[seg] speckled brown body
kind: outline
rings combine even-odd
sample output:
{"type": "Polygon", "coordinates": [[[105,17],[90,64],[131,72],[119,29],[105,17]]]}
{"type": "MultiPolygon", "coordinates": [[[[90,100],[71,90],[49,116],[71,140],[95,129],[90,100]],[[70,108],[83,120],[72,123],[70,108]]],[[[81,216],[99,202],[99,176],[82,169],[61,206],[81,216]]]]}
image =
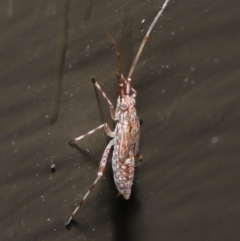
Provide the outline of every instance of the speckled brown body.
{"type": "Polygon", "coordinates": [[[122,194],[125,199],[129,199],[131,192],[131,187],[133,183],[135,164],[135,158],[139,151],[140,126],[137,115],[135,107],[135,101],[134,97],[130,96],[124,96],[122,100],[117,102],[116,115],[119,121],[115,128],[115,134],[116,136],[112,160],[112,164],[114,179],[117,188],[120,194],[122,194]],[[124,105],[128,107],[127,110],[122,110],[120,105],[124,105]]]}

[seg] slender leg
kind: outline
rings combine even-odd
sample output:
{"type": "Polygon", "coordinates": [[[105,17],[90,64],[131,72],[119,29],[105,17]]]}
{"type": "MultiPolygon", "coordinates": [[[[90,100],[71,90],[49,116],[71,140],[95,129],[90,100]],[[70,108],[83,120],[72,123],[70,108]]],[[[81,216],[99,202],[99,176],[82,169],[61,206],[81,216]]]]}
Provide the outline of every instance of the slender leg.
{"type": "Polygon", "coordinates": [[[109,106],[110,110],[111,118],[114,120],[116,120],[115,116],[115,112],[114,107],[110,100],[100,86],[94,78],[92,77],[91,79],[94,85],[100,92],[104,98],[107,102],[109,106]]]}
{"type": "Polygon", "coordinates": [[[115,132],[112,132],[109,127],[107,123],[105,123],[101,125],[94,129],[90,131],[85,134],[75,138],[74,139],[69,141],[69,143],[70,145],[75,142],[80,140],[90,135],[103,128],[107,135],[113,138],[115,137],[115,132]]]}
{"type": "Polygon", "coordinates": [[[98,170],[97,177],[93,183],[89,188],[82,200],[80,201],[75,209],[70,216],[70,217],[66,223],[65,225],[68,226],[70,223],[73,217],[77,212],[81,206],[82,206],[86,199],[97,183],[98,181],[102,176],[107,162],[107,158],[108,158],[111,147],[115,144],[115,139],[111,140],[105,149],[101,160],[100,163],[98,170]]]}
{"type": "Polygon", "coordinates": [[[141,153],[138,153],[136,156],[136,157],[138,160],[139,161],[135,164],[135,168],[139,167],[141,164],[143,160],[143,157],[141,153]]]}

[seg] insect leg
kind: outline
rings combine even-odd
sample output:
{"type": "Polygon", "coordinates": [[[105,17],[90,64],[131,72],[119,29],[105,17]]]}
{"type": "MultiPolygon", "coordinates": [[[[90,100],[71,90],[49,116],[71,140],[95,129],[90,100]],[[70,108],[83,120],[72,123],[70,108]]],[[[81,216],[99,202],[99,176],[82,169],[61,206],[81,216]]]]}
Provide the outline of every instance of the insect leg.
{"type": "Polygon", "coordinates": [[[100,163],[98,170],[97,177],[93,183],[89,188],[82,200],[80,201],[75,209],[70,216],[70,217],[66,223],[65,225],[68,226],[70,223],[73,217],[77,212],[81,206],[82,206],[86,199],[97,183],[100,178],[102,177],[107,161],[111,147],[115,144],[115,139],[111,140],[105,149],[101,160],[100,163]]]}
{"type": "Polygon", "coordinates": [[[69,143],[70,145],[75,142],[80,140],[90,135],[103,128],[107,135],[114,138],[115,136],[115,132],[112,132],[110,128],[107,123],[105,123],[101,125],[94,129],[90,131],[85,134],[75,138],[74,139],[69,141],[69,143]]]}
{"type": "Polygon", "coordinates": [[[92,80],[94,85],[100,92],[104,98],[107,102],[109,106],[110,110],[110,113],[113,120],[116,120],[115,116],[115,112],[113,104],[111,102],[105,93],[95,79],[95,78],[92,77],[91,80],[92,80]]]}
{"type": "Polygon", "coordinates": [[[135,164],[135,168],[139,167],[141,164],[143,160],[143,157],[141,153],[138,153],[136,156],[136,157],[138,160],[139,161],[135,164]]]}

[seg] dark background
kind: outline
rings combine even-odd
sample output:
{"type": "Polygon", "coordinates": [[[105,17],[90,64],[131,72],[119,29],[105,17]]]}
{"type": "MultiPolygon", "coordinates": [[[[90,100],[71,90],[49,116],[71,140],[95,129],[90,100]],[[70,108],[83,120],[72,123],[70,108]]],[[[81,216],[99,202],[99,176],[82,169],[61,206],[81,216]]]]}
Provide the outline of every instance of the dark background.
{"type": "Polygon", "coordinates": [[[240,87],[239,76],[240,7],[239,1],[215,0],[170,1],[162,16],[157,23],[141,56],[133,75],[133,86],[138,91],[137,102],[138,115],[143,121],[141,128],[141,151],[145,160],[136,172],[132,198],[128,201],[114,198],[117,192],[112,177],[110,159],[103,177],[75,218],[75,222],[68,231],[63,224],[95,178],[102,153],[109,140],[102,131],[78,143],[82,151],[69,147],[67,141],[82,134],[106,121],[113,126],[107,105],[101,96],[97,96],[90,80],[94,75],[115,105],[117,94],[115,52],[105,32],[111,33],[120,46],[124,75],[126,73],[144,35],[163,2],[155,0],[112,1],[74,0],[69,1],[45,0],[1,0],[0,5],[0,94],[1,162],[1,205],[0,209],[1,225],[0,240],[99,240],[128,241],[162,240],[166,241],[181,240],[239,240],[240,211],[239,176],[240,87]],[[57,104],[61,86],[62,90],[57,122],[50,126],[57,104]],[[55,173],[51,172],[51,164],[57,165],[55,173]]]}

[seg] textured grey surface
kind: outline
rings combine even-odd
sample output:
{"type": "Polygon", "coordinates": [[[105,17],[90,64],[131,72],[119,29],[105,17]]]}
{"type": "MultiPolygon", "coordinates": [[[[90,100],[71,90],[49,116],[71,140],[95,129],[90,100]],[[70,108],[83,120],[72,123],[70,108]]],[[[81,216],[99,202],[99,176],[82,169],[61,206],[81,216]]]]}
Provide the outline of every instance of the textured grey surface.
{"type": "Polygon", "coordinates": [[[94,76],[114,103],[117,97],[115,53],[105,33],[110,32],[120,45],[124,72],[125,73],[149,25],[163,1],[83,1],[27,1],[3,0],[0,4],[0,78],[1,94],[0,98],[1,158],[1,225],[0,240],[7,240],[135,240],[185,240],[239,240],[239,198],[239,130],[240,73],[239,68],[239,2],[222,0],[214,1],[171,1],[153,31],[133,75],[133,85],[138,92],[137,101],[138,115],[144,121],[141,130],[141,151],[144,157],[143,165],[137,170],[132,197],[129,201],[117,200],[109,161],[104,177],[99,183],[75,218],[75,222],[68,231],[63,225],[77,201],[82,197],[95,177],[99,161],[109,139],[101,132],[84,140],[78,145],[91,153],[80,152],[68,146],[67,141],[90,130],[105,121],[112,125],[107,106],[102,97],[97,98],[89,77],[94,76]],[[52,117],[61,71],[61,61],[67,27],[67,49],[62,78],[62,89],[58,119],[54,125],[49,124],[52,117]],[[50,172],[53,162],[56,166],[56,173],[50,172]]]}

